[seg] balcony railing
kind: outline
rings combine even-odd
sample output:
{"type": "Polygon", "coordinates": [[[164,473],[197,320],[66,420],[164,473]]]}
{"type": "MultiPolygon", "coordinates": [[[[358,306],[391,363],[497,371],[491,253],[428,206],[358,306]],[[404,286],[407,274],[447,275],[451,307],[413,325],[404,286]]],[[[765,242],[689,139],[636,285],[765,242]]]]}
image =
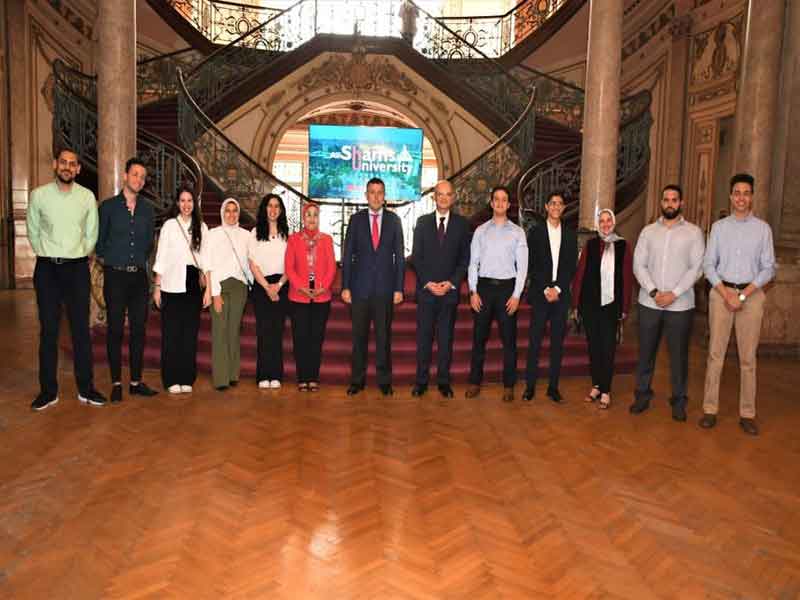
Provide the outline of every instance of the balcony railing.
{"type": "MultiPolygon", "coordinates": [[[[467,42],[466,46],[450,46],[452,38],[443,39],[440,50],[448,53],[451,58],[473,58],[470,48],[476,48],[484,55],[496,58],[506,53],[552,18],[568,0],[523,0],[505,14],[480,16],[436,17],[446,26],[467,42]]],[[[426,35],[420,23],[414,23],[415,12],[405,13],[400,9],[404,0],[313,0],[313,9],[308,19],[285,24],[284,34],[292,38],[302,37],[310,26],[315,33],[351,34],[355,31],[367,36],[386,36],[399,37],[405,34],[416,43],[417,35],[426,35]]],[[[281,13],[282,9],[223,0],[163,0],[208,39],[219,46],[228,45],[250,31],[281,13]]],[[[274,49],[266,31],[261,48],[274,49]]]]}

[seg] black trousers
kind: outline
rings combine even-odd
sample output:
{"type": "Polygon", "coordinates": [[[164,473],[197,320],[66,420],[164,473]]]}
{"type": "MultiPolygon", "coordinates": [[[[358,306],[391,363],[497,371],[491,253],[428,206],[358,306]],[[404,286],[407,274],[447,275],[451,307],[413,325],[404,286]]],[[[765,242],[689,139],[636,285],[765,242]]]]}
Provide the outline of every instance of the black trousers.
{"type": "Polygon", "coordinates": [[[548,389],[558,390],[567,320],[570,305],[569,299],[562,294],[557,302],[549,303],[543,296],[533,303],[532,321],[529,333],[529,351],[527,359],[526,376],[527,387],[535,388],[538,372],[538,367],[541,344],[544,334],[546,323],[550,321],[550,356],[548,389]]]}
{"type": "Polygon", "coordinates": [[[319,378],[322,350],[327,322],[331,307],[331,301],[318,303],[312,302],[306,303],[292,302],[290,307],[293,338],[293,349],[296,365],[296,375],[298,383],[319,382],[319,378]]]}
{"type": "Polygon", "coordinates": [[[142,373],[146,322],[148,309],[149,293],[149,284],[146,272],[142,267],[136,272],[126,272],[107,267],[104,270],[104,287],[103,292],[106,305],[108,327],[107,332],[107,350],[112,382],[121,382],[121,350],[126,312],[129,326],[129,361],[131,381],[141,381],[142,373]]]}
{"type": "Polygon", "coordinates": [[[161,292],[161,369],[162,383],[165,388],[175,385],[193,385],[197,375],[196,360],[203,292],[199,285],[199,274],[196,267],[189,265],[186,269],[186,293],[175,293],[161,292]]]}
{"type": "Polygon", "coordinates": [[[434,297],[418,303],[417,308],[417,329],[416,333],[417,355],[416,383],[426,385],[429,381],[429,374],[432,357],[432,348],[435,330],[437,345],[437,384],[450,384],[450,370],[452,359],[453,336],[458,303],[451,301],[447,301],[441,297],[434,297]]]}
{"type": "Polygon", "coordinates": [[[619,310],[615,303],[603,307],[587,305],[581,306],[581,315],[587,339],[590,361],[590,368],[593,386],[598,386],[600,393],[610,393],[614,370],[615,353],[617,344],[616,340],[619,310]]]}
{"type": "Polygon", "coordinates": [[[370,323],[374,323],[376,351],[376,372],[378,385],[386,385],[391,384],[392,365],[391,360],[391,327],[393,316],[393,301],[392,296],[373,296],[367,299],[353,300],[351,309],[353,328],[353,353],[351,363],[351,383],[358,385],[364,385],[366,380],[368,341],[370,323]]]}
{"type": "Polygon", "coordinates": [[[497,321],[499,331],[503,346],[503,386],[512,387],[517,381],[517,349],[516,345],[517,327],[517,312],[510,316],[506,311],[506,303],[513,293],[515,282],[511,280],[505,283],[498,285],[489,284],[479,279],[477,291],[482,301],[482,310],[474,314],[473,340],[469,384],[478,385],[482,382],[487,343],[490,333],[492,321],[497,321]]]}
{"type": "Polygon", "coordinates": [[[89,325],[90,276],[87,259],[69,263],[55,264],[46,259],[37,258],[33,279],[36,295],[40,327],[39,350],[39,376],[40,392],[55,396],[58,392],[57,370],[58,362],[58,345],[59,329],[62,311],[62,304],[66,306],[74,354],[74,370],[78,391],[84,393],[93,388],[93,365],[89,325]]]}
{"type": "MultiPolygon", "coordinates": [[[[271,300],[261,285],[255,284],[252,291],[252,296],[256,318],[257,342],[257,358],[256,381],[273,380],[281,381],[284,375],[283,356],[283,338],[285,322],[289,307],[288,294],[288,285],[284,285],[279,292],[279,300],[275,302],[271,300]]],[[[277,283],[281,279],[282,274],[274,274],[266,277],[267,282],[271,284],[277,283]]]]}
{"type": "Polygon", "coordinates": [[[658,348],[662,334],[665,334],[670,360],[672,403],[678,402],[685,406],[687,401],[688,361],[689,340],[694,310],[678,311],[657,310],[639,305],[639,357],[636,374],[636,386],[635,395],[638,402],[649,403],[653,395],[651,386],[658,348]]]}

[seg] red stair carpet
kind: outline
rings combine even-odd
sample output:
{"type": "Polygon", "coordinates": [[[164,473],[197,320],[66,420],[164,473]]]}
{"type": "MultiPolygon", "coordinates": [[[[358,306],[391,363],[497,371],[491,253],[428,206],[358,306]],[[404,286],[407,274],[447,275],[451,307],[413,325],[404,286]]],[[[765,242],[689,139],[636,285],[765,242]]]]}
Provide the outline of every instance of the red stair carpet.
{"type": "MultiPolygon", "coordinates": [[[[415,282],[414,272],[410,269],[406,271],[405,288],[405,301],[395,308],[392,332],[393,383],[413,385],[416,368],[416,305],[413,301],[415,282]]],[[[348,306],[340,301],[337,293],[333,302],[324,345],[321,373],[321,383],[336,384],[349,384],[351,347],[351,324],[348,306]]],[[[466,383],[469,372],[472,338],[472,318],[466,296],[466,284],[462,289],[463,298],[458,308],[451,375],[454,383],[466,383]]],[[[563,375],[589,376],[588,356],[584,335],[569,334],[566,339],[562,370],[563,375]]],[[[256,365],[255,315],[249,303],[242,324],[242,380],[254,380],[256,365]]],[[[159,311],[152,310],[148,319],[145,354],[145,367],[160,369],[161,324],[159,311]]],[[[502,346],[494,325],[492,335],[488,344],[484,381],[488,383],[500,382],[502,374],[502,346]]],[[[531,318],[531,308],[524,302],[520,305],[518,321],[518,367],[522,379],[527,358],[528,334],[531,318]]],[[[201,372],[211,372],[211,320],[207,310],[202,315],[198,353],[198,367],[201,372]]],[[[287,318],[283,344],[286,382],[293,382],[295,374],[290,325],[287,318]]],[[[631,373],[635,366],[636,356],[632,347],[624,345],[617,352],[616,364],[618,373],[631,373]]],[[[93,350],[96,363],[106,363],[105,327],[96,327],[93,332],[93,350]]],[[[539,366],[541,375],[545,377],[549,362],[549,340],[544,339],[539,366]]],[[[374,342],[370,342],[368,382],[374,384],[374,342]]],[[[431,377],[435,382],[436,348],[434,343],[431,377]]],[[[123,345],[124,364],[127,364],[127,340],[123,345]]],[[[338,291],[338,281],[333,287],[338,291]]]]}

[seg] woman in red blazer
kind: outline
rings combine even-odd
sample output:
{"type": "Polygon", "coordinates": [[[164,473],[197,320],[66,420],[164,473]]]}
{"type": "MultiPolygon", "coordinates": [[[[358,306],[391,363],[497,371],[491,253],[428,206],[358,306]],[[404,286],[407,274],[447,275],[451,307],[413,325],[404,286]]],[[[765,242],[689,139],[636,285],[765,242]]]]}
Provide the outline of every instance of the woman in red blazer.
{"type": "Polygon", "coordinates": [[[289,237],[285,256],[285,272],[289,282],[289,298],[291,305],[291,318],[298,387],[300,391],[317,391],[319,387],[319,376],[322,348],[326,326],[330,311],[332,294],[330,289],[336,274],[336,268],[332,237],[319,231],[319,206],[309,202],[303,209],[303,229],[289,237]]]}

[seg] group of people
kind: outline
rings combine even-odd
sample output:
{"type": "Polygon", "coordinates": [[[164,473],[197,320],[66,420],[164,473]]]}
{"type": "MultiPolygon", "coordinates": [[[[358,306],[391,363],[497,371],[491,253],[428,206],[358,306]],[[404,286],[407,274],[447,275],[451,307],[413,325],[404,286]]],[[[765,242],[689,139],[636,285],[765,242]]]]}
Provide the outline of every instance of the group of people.
{"type": "MultiPolygon", "coordinates": [[[[565,195],[553,192],[546,201],[546,221],[527,233],[507,217],[512,197],[507,187],[497,186],[490,193],[491,218],[471,233],[468,221],[452,210],[456,194],[450,181],[440,181],[434,189],[435,210],[417,219],[411,259],[417,276],[417,363],[413,397],[428,393],[434,337],[437,345],[437,389],[444,398],[453,397],[450,374],[459,291],[466,277],[474,323],[467,399],[480,395],[491,323],[496,320],[503,346],[503,401],[513,401],[517,374],[517,313],[525,285],[532,310],[523,402],[534,400],[542,342],[549,323],[548,398],[562,403],[559,381],[568,320],[573,313],[586,332],[592,383],[585,400],[609,409],[616,350],[631,302],[635,278],[638,282],[639,357],[632,414],[639,414],[650,408],[655,358],[662,333],[666,336],[670,359],[673,419],[686,421],[689,337],[695,307],[694,288],[703,271],[712,287],[709,302],[710,341],[701,426],[709,429],[716,424],[720,378],[731,330],[736,327],[741,374],[740,423],[744,431],[755,435],[755,360],[764,306],[764,287],[774,276],[774,251],[770,227],[752,214],[754,178],[740,173],[731,179],[731,215],[713,224],[707,249],[700,228],[684,220],[682,190],[674,184],[663,188],[660,219],[644,228],[635,247],[616,232],[616,217],[610,209],[598,210],[596,232],[579,255],[577,233],[562,223],[565,195]]],[[[256,318],[258,388],[280,389],[284,377],[283,338],[285,320],[290,318],[298,390],[318,391],[322,349],[337,269],[331,236],[319,231],[319,205],[304,204],[302,230],[290,234],[282,197],[270,193],[261,200],[252,232],[239,226],[240,205],[233,197],[222,201],[220,226],[209,230],[202,221],[198,199],[190,188],[180,189],[161,229],[150,288],[146,267],[154,241],[154,209],[137,198],[146,180],[146,166],[134,157],[127,162],[121,192],[96,208],[93,194],[75,181],[81,166],[76,152],[64,148],[54,160],[55,181],[33,190],[28,211],[28,235],[37,259],[34,279],[40,322],[40,391],[31,408],[40,411],[57,402],[57,335],[62,305],[66,305],[72,336],[79,401],[102,406],[107,399],[94,388],[89,327],[89,255],[93,252],[103,265],[108,357],[112,381],[111,402],[122,401],[121,350],[126,313],[129,325],[130,395],[151,396],[158,393],[142,381],[145,324],[150,296],[161,311],[161,380],[169,394],[190,393],[197,374],[196,361],[201,310],[210,306],[212,326],[212,384],[220,392],[239,383],[240,335],[245,304],[252,297],[256,318]]],[[[375,177],[365,186],[367,207],[351,216],[342,250],[342,301],[352,307],[352,351],[349,396],[365,389],[370,325],[374,326],[377,384],[382,395],[392,394],[391,326],[395,304],[402,303],[405,265],[402,225],[398,216],[385,208],[385,184],[375,177]]]]}

